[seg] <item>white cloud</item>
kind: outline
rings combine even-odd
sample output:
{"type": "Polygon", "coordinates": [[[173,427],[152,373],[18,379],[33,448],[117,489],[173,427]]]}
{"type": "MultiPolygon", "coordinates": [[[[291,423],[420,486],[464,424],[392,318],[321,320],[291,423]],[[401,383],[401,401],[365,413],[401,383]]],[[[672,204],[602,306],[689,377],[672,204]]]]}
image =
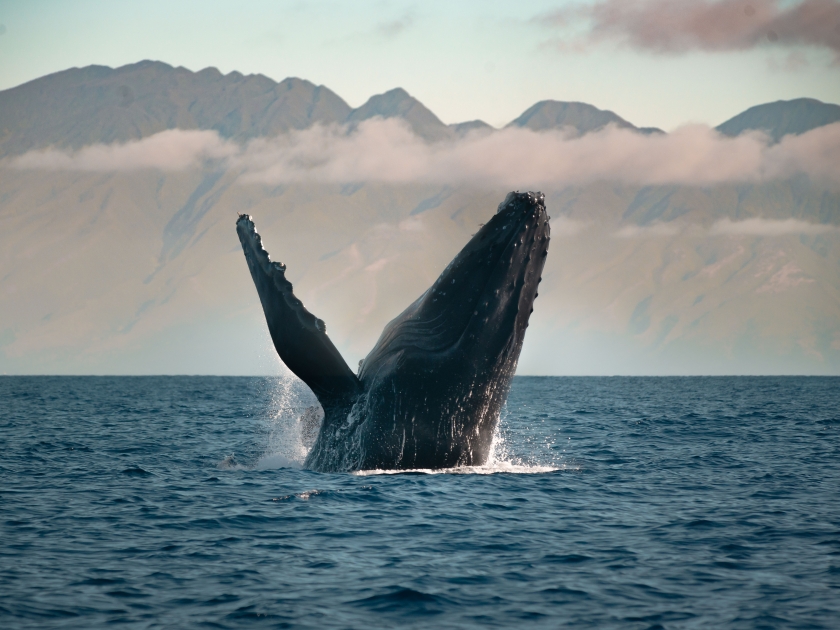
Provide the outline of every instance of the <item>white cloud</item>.
{"type": "Polygon", "coordinates": [[[673,236],[679,232],[679,228],[675,225],[662,223],[656,223],[648,226],[627,225],[616,231],[613,236],[619,238],[643,238],[673,236]]]}
{"type": "Polygon", "coordinates": [[[566,237],[575,236],[591,225],[586,222],[573,219],[563,216],[552,217],[551,222],[551,237],[566,237]]]}
{"type": "Polygon", "coordinates": [[[148,169],[157,169],[167,171],[176,171],[198,166],[205,160],[220,159],[233,155],[239,149],[236,145],[222,140],[215,131],[184,130],[174,129],[161,132],[145,138],[111,145],[95,144],[70,152],[54,149],[32,151],[11,160],[11,167],[19,169],[88,171],[101,172],[130,171],[148,169]]]}
{"type": "Polygon", "coordinates": [[[226,166],[238,172],[242,181],[272,184],[305,181],[332,183],[362,182],[470,184],[517,188],[584,184],[596,181],[612,181],[642,185],[673,184],[706,185],[737,181],[757,182],[802,173],[829,182],[840,183],[840,122],[816,129],[799,136],[788,136],[772,147],[764,134],[750,133],[733,138],[725,137],[704,125],[687,125],[669,134],[644,135],[611,126],[579,137],[560,131],[535,131],[512,127],[489,134],[474,133],[453,141],[429,143],[416,136],[401,119],[370,119],[351,131],[342,126],[319,126],[274,137],[256,139],[243,146],[221,139],[214,131],[166,131],[141,140],[112,145],[93,145],[71,153],[54,149],[32,152],[11,160],[11,167],[22,169],[121,171],[154,168],[166,171],[200,166],[207,160],[223,160],[226,166]]]}
{"type": "Polygon", "coordinates": [[[233,161],[247,172],[242,179],[267,183],[307,180],[335,182],[375,180],[396,183],[419,182],[491,184],[519,187],[547,184],[577,184],[600,180],[650,184],[665,183],[710,183],[730,179],[754,179],[761,169],[764,140],[760,136],[723,137],[704,126],[686,126],[669,135],[644,136],[628,130],[611,127],[579,137],[573,137],[561,131],[535,132],[527,129],[509,128],[490,134],[472,134],[452,142],[428,143],[415,136],[402,121],[374,119],[363,123],[351,134],[338,127],[315,127],[270,140],[255,140],[233,161]]]}
{"type": "Polygon", "coordinates": [[[806,173],[815,178],[836,182],[840,181],[840,122],[811,130],[805,134],[784,136],[779,143],[766,150],[764,157],[764,168],[763,177],[770,179],[796,173],[806,173]]]}
{"type": "Polygon", "coordinates": [[[812,223],[792,218],[783,220],[777,220],[761,218],[752,218],[739,221],[735,221],[726,218],[715,221],[710,230],[710,234],[715,235],[779,236],[794,234],[807,234],[811,235],[838,231],[837,226],[812,223]]]}
{"type": "Polygon", "coordinates": [[[243,180],[270,184],[293,181],[349,182],[354,181],[375,181],[397,183],[420,182],[491,185],[519,188],[546,185],[586,184],[595,181],[613,181],[645,185],[668,184],[708,185],[732,181],[760,181],[803,173],[840,183],[840,159],[832,159],[840,153],[840,123],[816,129],[800,136],[785,138],[779,145],[770,146],[767,137],[760,133],[744,134],[735,138],[725,137],[704,125],[687,125],[669,134],[644,135],[611,126],[576,138],[562,131],[535,131],[512,127],[489,134],[471,134],[452,142],[424,143],[399,119],[372,119],[361,124],[352,134],[339,127],[315,127],[276,138],[251,141],[231,162],[243,171],[243,180]]]}

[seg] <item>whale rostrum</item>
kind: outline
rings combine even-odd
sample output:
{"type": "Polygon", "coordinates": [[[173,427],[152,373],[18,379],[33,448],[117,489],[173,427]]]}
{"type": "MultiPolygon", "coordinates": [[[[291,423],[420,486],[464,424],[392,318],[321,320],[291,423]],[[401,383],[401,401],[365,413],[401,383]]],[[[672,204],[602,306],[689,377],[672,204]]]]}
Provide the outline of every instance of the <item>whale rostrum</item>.
{"type": "Polygon", "coordinates": [[[380,469],[431,469],[482,465],[487,461],[498,422],[517,364],[551,239],[543,194],[511,192],[499,206],[495,215],[477,232],[427,291],[386,326],[379,340],[354,375],[327,335],[325,323],[305,309],[285,275],[286,266],[271,260],[249,215],[240,215],[235,226],[263,308],[273,344],[285,365],[311,388],[325,412],[320,430],[305,461],[305,467],[323,472],[380,469]]]}

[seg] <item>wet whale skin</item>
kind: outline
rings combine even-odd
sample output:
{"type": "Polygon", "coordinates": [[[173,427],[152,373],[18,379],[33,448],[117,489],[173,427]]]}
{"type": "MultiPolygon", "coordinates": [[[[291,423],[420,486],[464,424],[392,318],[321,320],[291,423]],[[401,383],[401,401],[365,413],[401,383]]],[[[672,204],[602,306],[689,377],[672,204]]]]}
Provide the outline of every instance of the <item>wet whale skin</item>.
{"type": "Polygon", "coordinates": [[[386,326],[380,338],[355,375],[327,336],[325,323],[305,309],[285,275],[285,266],[271,260],[249,215],[240,215],[236,227],[263,309],[275,348],[287,367],[310,387],[325,411],[321,428],[304,464],[310,469],[327,472],[379,469],[431,469],[482,465],[488,460],[501,409],[507,397],[537,293],[551,235],[542,193],[511,192],[499,206],[495,215],[478,231],[425,293],[386,326]]]}

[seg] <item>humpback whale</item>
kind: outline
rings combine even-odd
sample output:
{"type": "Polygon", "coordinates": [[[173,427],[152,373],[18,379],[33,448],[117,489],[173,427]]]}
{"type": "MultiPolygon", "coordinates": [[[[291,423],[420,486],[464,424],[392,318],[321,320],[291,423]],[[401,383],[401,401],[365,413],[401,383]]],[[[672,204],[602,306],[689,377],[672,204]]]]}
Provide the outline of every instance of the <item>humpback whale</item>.
{"type": "Polygon", "coordinates": [[[481,227],[430,288],[386,326],[377,343],[354,374],[327,335],[325,323],[308,311],[294,294],[282,263],[272,261],[250,216],[240,214],[236,227],[276,351],[289,369],[309,386],[324,410],[323,422],[303,465],[317,471],[330,472],[381,469],[431,469],[482,465],[487,461],[498,422],[516,367],[548,251],[550,231],[542,193],[510,192],[499,206],[495,215],[481,227]]]}

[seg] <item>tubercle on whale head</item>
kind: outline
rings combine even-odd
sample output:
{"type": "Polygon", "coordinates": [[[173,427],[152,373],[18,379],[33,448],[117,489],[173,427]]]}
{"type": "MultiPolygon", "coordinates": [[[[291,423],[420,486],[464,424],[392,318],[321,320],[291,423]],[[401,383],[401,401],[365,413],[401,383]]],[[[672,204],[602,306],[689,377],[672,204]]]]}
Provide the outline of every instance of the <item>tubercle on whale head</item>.
{"type": "Polygon", "coordinates": [[[542,193],[510,192],[499,206],[495,215],[475,235],[449,265],[422,300],[416,312],[418,319],[429,321],[439,318],[446,319],[450,345],[460,348],[461,353],[453,353],[453,359],[459,354],[470,357],[477,367],[482,363],[475,358],[483,355],[489,364],[501,357],[502,349],[509,346],[517,356],[532,309],[550,238],[550,229],[542,193]]]}
{"type": "Polygon", "coordinates": [[[542,194],[537,193],[514,193],[508,195],[493,218],[477,232],[426,293],[388,325],[358,373],[372,404],[380,405],[383,424],[376,430],[386,434],[401,426],[421,443],[434,443],[446,434],[447,455],[416,452],[411,461],[413,467],[448,465],[480,465],[487,459],[495,426],[515,371],[544,264],[549,238],[549,227],[542,194]],[[421,401],[408,408],[400,392],[409,390],[421,401]],[[400,426],[392,407],[411,417],[410,423],[400,426]]]}
{"type": "Polygon", "coordinates": [[[447,267],[430,289],[387,326],[376,345],[364,362],[358,376],[363,379],[370,364],[384,361],[388,355],[401,351],[405,362],[415,353],[420,362],[458,361],[460,356],[469,357],[476,368],[499,358],[503,348],[509,346],[517,355],[531,311],[548,246],[550,230],[542,193],[509,193],[496,213],[472,238],[447,267]]]}
{"type": "Polygon", "coordinates": [[[514,373],[537,293],[539,281],[544,267],[550,236],[549,222],[542,193],[510,193],[502,203],[493,219],[485,226],[486,234],[476,234],[477,244],[490,241],[494,232],[506,235],[507,242],[488,277],[473,310],[472,315],[457,345],[465,356],[470,355],[477,371],[487,370],[506,374],[509,379],[514,373]]]}
{"type": "Polygon", "coordinates": [[[542,193],[510,193],[490,221],[479,230],[436,281],[432,287],[389,324],[355,376],[328,337],[323,322],[303,307],[285,276],[285,265],[272,261],[249,215],[239,215],[236,227],[276,350],[286,366],[312,389],[325,411],[323,425],[305,464],[317,470],[352,470],[360,468],[436,468],[485,463],[518,359],[548,249],[549,227],[542,193]]]}

